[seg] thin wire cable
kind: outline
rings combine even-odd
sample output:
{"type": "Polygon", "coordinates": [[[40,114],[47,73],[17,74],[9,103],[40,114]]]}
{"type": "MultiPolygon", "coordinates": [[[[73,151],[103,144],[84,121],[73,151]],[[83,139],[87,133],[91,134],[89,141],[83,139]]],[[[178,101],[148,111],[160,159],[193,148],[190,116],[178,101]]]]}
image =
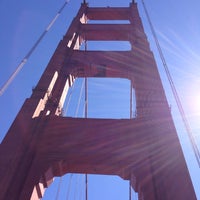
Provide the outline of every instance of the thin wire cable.
{"type": "Polygon", "coordinates": [[[170,73],[164,56],[160,45],[156,34],[153,26],[151,20],[144,2],[144,0],[141,0],[142,2],[143,7],[150,26],[151,31],[153,35],[157,48],[161,59],[166,73],[168,79],[177,105],[183,122],[187,133],[193,149],[199,168],[200,166],[200,153],[197,146],[194,138],[193,135],[191,128],[187,119],[181,102],[178,94],[174,84],[170,73]]]}
{"type": "Polygon", "coordinates": [[[55,200],[58,200],[59,198],[60,191],[61,187],[62,179],[62,175],[59,179],[59,181],[56,195],[55,200]]]}
{"type": "MultiPolygon", "coordinates": [[[[78,197],[78,181],[79,183],[78,178],[78,174],[76,174],[74,178],[74,182],[73,191],[73,200],[76,200],[76,197],[78,197]]],[[[72,200],[72,197],[71,198],[72,200]]]]}
{"type": "Polygon", "coordinates": [[[73,174],[70,174],[68,188],[67,189],[66,200],[69,200],[70,193],[72,180],[73,174]]]}
{"type": "Polygon", "coordinates": [[[28,60],[30,56],[31,56],[34,51],[46,34],[50,29],[53,25],[64,9],[67,4],[68,4],[69,0],[67,1],[65,1],[65,2],[59,10],[56,15],[53,19],[49,24],[45,30],[38,39],[33,46],[26,55],[18,66],[5,83],[0,89],[0,96],[1,96],[12,82],[21,70],[28,60]]]}
{"type": "Polygon", "coordinates": [[[130,80],[130,119],[134,118],[133,117],[133,91],[132,84],[132,80],[130,80]]]}
{"type": "Polygon", "coordinates": [[[84,83],[84,79],[83,79],[81,87],[80,96],[79,94],[78,104],[76,109],[75,116],[76,118],[78,115],[79,108],[80,106],[81,98],[83,94],[84,83]]]}
{"type": "Polygon", "coordinates": [[[84,78],[85,82],[85,107],[84,105],[85,111],[85,118],[89,117],[88,116],[88,82],[87,77],[84,78]]]}
{"type": "Polygon", "coordinates": [[[84,178],[83,174],[78,174],[79,179],[78,180],[78,189],[77,198],[78,200],[82,200],[84,196],[83,193],[84,195],[83,190],[84,189],[83,184],[84,184],[83,179],[84,178]]]}
{"type": "MultiPolygon", "coordinates": [[[[84,105],[85,109],[85,118],[89,117],[88,116],[88,86],[87,77],[85,77],[85,107],[84,105]]],[[[86,172],[85,177],[85,200],[88,200],[88,175],[86,172]]]]}
{"type": "Polygon", "coordinates": [[[85,174],[85,200],[88,200],[88,174],[85,174]]]}
{"type": "MultiPolygon", "coordinates": [[[[85,79],[85,106],[84,104],[85,112],[85,118],[89,117],[88,116],[88,81],[86,76],[85,79]]],[[[85,200],[88,200],[88,175],[86,172],[85,177],[85,200]]],[[[87,51],[87,40],[85,40],[85,51],[87,51]]],[[[87,21],[84,22],[87,23],[87,21]]],[[[84,2],[85,4],[85,1],[84,2]]]]}
{"type": "Polygon", "coordinates": [[[129,181],[129,200],[132,200],[132,190],[131,181],[129,181]]]}
{"type": "Polygon", "coordinates": [[[66,117],[68,110],[71,100],[73,93],[74,89],[75,81],[74,81],[71,87],[68,99],[66,102],[66,105],[64,111],[64,117],[65,115],[66,117]]]}

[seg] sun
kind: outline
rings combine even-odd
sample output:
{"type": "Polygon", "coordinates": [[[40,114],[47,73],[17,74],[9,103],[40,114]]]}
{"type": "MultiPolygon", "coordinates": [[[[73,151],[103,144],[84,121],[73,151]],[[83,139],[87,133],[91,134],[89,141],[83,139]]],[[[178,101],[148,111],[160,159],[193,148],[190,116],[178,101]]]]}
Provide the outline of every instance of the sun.
{"type": "Polygon", "coordinates": [[[192,109],[199,113],[200,111],[200,94],[195,94],[195,95],[191,97],[191,103],[192,109]]]}
{"type": "Polygon", "coordinates": [[[196,87],[198,86],[192,85],[194,86],[190,87],[190,90],[186,92],[189,93],[185,96],[187,96],[186,100],[187,106],[188,104],[188,109],[193,113],[199,114],[200,116],[200,86],[196,87]]]}

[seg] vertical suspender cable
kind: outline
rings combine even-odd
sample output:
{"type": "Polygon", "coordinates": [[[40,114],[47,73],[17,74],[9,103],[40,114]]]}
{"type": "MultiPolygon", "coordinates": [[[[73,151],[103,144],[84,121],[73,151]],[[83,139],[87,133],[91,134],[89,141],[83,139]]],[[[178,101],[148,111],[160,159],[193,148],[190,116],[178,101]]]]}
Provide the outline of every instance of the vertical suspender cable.
{"type": "Polygon", "coordinates": [[[69,200],[70,192],[72,180],[73,174],[70,174],[68,188],[67,189],[66,200],[69,200]]]}
{"type": "MultiPolygon", "coordinates": [[[[87,113],[88,109],[88,94],[87,89],[88,91],[87,77],[85,77],[85,118],[89,117],[88,116],[88,111],[87,113]]],[[[88,200],[88,174],[85,174],[85,200],[88,200]]]]}
{"type": "Polygon", "coordinates": [[[74,81],[72,87],[71,85],[71,90],[70,91],[68,100],[66,101],[66,105],[64,111],[64,116],[68,115],[67,114],[70,103],[72,96],[74,88],[74,84],[75,86],[74,81]]]}
{"type": "Polygon", "coordinates": [[[89,175],[85,174],[85,185],[86,183],[85,192],[85,200],[88,200],[88,176],[89,175]]]}
{"type": "Polygon", "coordinates": [[[78,104],[76,108],[75,117],[79,116],[78,115],[78,113],[80,105],[83,92],[84,86],[84,81],[83,79],[80,92],[78,100],[78,104]]]}
{"type": "Polygon", "coordinates": [[[88,91],[87,93],[88,87],[88,81],[86,76],[85,79],[85,118],[89,117],[88,116],[88,91]]]}
{"type": "MultiPolygon", "coordinates": [[[[132,119],[133,115],[132,111],[133,103],[132,104],[133,98],[133,94],[132,90],[133,92],[132,85],[132,80],[130,80],[130,119],[132,119]]],[[[132,194],[131,181],[131,176],[130,174],[129,188],[129,200],[133,199],[132,198],[132,194]]]]}
{"type": "Polygon", "coordinates": [[[133,118],[133,91],[132,84],[132,80],[130,80],[130,119],[133,118]]]}
{"type": "Polygon", "coordinates": [[[144,0],[141,0],[143,5],[144,10],[150,26],[151,31],[153,35],[157,48],[161,59],[166,73],[168,79],[177,105],[182,118],[182,120],[186,129],[186,131],[187,133],[192,146],[196,159],[199,166],[200,168],[200,153],[197,146],[190,127],[183,108],[181,102],[174,84],[170,73],[166,62],[161,48],[158,40],[153,26],[151,20],[144,2],[144,0]]]}
{"type": "MultiPolygon", "coordinates": [[[[88,81],[86,76],[85,78],[85,118],[89,117],[88,116],[88,81]]],[[[85,200],[88,200],[88,175],[86,172],[85,177],[85,200]]],[[[85,39],[85,51],[87,51],[87,42],[85,39]]],[[[86,1],[84,0],[83,3],[86,3],[86,1]]],[[[86,19],[85,22],[86,23],[87,23],[86,19]]]]}
{"type": "MultiPolygon", "coordinates": [[[[85,118],[89,117],[88,116],[88,81],[86,76],[85,78],[85,118]]],[[[87,41],[85,41],[85,51],[87,51],[87,41]]]]}
{"type": "Polygon", "coordinates": [[[58,186],[55,199],[56,200],[60,199],[59,198],[60,191],[61,187],[62,179],[62,175],[59,180],[58,186]]]}
{"type": "Polygon", "coordinates": [[[53,19],[49,24],[45,30],[40,36],[33,46],[26,55],[18,66],[5,83],[0,89],[0,96],[4,93],[7,88],[15,78],[26,63],[34,51],[46,34],[48,32],[55,22],[60,15],[63,10],[68,3],[70,1],[65,1],[65,3],[63,5],[59,10],[56,15],[53,19]]]}

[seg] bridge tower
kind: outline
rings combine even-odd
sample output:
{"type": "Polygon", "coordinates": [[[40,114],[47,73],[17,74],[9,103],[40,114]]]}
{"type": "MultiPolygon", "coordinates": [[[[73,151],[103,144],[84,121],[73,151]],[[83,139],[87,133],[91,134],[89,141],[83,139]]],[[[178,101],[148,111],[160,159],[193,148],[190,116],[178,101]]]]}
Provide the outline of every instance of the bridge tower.
{"type": "Polygon", "coordinates": [[[65,35],[59,44],[38,83],[34,89],[30,98],[26,99],[22,107],[4,139],[0,147],[0,200],[20,200],[39,199],[43,196],[44,190],[49,186],[54,176],[62,176],[67,173],[77,173],[117,175],[124,179],[131,181],[131,185],[138,194],[140,200],[195,200],[196,198],[189,174],[173,122],[154,58],[149,46],[137,9],[137,4],[133,1],[128,7],[111,8],[113,7],[95,8],[89,7],[87,3],[83,3],[65,35]],[[136,93],[136,99],[137,117],[133,119],[108,119],[76,118],[62,117],[62,109],[67,92],[77,77],[113,77],[129,79],[136,93]],[[80,50],[80,45],[85,41],[126,41],[130,42],[131,51],[92,51],[80,50]],[[87,20],[129,20],[130,24],[89,24],[87,20]]]}

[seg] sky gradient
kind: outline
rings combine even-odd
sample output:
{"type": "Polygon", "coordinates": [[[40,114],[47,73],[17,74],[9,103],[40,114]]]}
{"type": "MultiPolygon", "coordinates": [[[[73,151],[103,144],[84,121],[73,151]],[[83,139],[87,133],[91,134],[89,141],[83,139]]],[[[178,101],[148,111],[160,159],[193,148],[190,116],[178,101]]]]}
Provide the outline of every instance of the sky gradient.
{"type": "MultiPolygon", "coordinates": [[[[193,135],[199,148],[200,146],[200,43],[200,25],[199,21],[200,17],[200,4],[199,0],[193,0],[189,1],[183,0],[176,0],[160,1],[146,0],[145,2],[155,29],[169,69],[172,76],[183,106],[193,132],[193,135]]],[[[53,0],[48,2],[39,0],[22,1],[4,0],[0,0],[0,50],[1,54],[0,65],[0,86],[2,86],[36,41],[48,25],[64,2],[61,0],[53,0]]],[[[0,140],[2,140],[7,131],[17,114],[25,99],[28,98],[46,66],[58,43],[65,33],[69,25],[79,8],[82,1],[70,0],[62,14],[34,52],[24,67],[16,78],[0,98],[0,140]]],[[[152,50],[155,56],[159,71],[168,101],[171,108],[175,124],[183,149],[184,153],[191,175],[198,199],[200,199],[200,170],[197,165],[182,122],[174,100],[160,59],[153,38],[140,0],[138,0],[138,6],[141,18],[152,50]]],[[[101,197],[100,194],[107,196],[107,199],[113,199],[117,200],[128,199],[128,182],[118,181],[119,177],[108,177],[106,182],[104,178],[96,179],[92,176],[89,176],[89,199],[102,199],[106,200],[106,197],[101,197]],[[106,194],[101,194],[103,189],[106,194]],[[104,190],[102,185],[106,186],[104,190]],[[110,195],[108,191],[111,191],[110,195]]],[[[131,1],[125,0],[89,0],[89,6],[128,6],[131,1]]],[[[59,180],[56,180],[54,189],[48,191],[47,195],[44,199],[56,198],[56,190],[59,180]]],[[[82,179],[84,186],[84,177],[72,175],[77,186],[77,179],[82,179]]],[[[61,199],[66,199],[66,190],[62,189],[65,193],[60,195],[61,199]]],[[[67,175],[66,181],[70,179],[71,175],[67,175]]],[[[67,188],[68,183],[62,185],[62,187],[67,188]]],[[[101,88],[107,88],[104,82],[101,88]]],[[[102,83],[94,82],[98,85],[102,83]]]]}

